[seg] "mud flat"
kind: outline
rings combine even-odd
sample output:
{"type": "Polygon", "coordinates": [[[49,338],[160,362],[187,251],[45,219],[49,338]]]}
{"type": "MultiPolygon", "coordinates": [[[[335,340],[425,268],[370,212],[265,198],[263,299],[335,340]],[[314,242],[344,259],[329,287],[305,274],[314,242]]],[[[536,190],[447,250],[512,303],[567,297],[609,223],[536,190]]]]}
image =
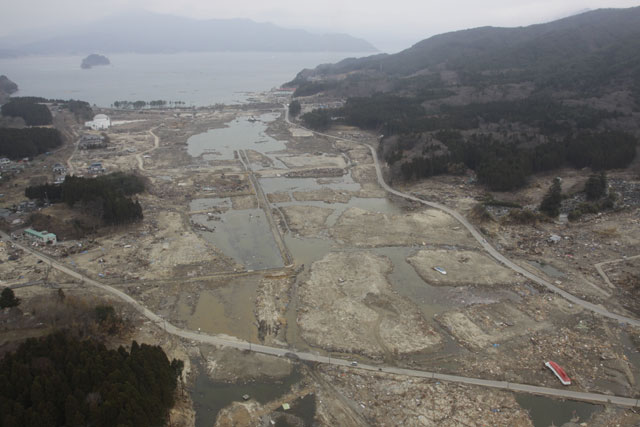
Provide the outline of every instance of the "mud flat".
{"type": "Polygon", "coordinates": [[[307,155],[286,156],[276,157],[290,169],[299,168],[337,168],[344,169],[347,165],[345,159],[341,156],[321,155],[317,155],[305,154],[307,155]]]}
{"type": "Polygon", "coordinates": [[[290,202],[291,200],[291,196],[286,192],[278,192],[274,193],[271,193],[267,194],[267,198],[270,203],[279,203],[290,202]]]}
{"type": "Polygon", "coordinates": [[[304,237],[319,237],[324,233],[326,228],[325,224],[328,218],[335,210],[331,208],[297,205],[292,206],[285,206],[280,208],[285,217],[289,230],[304,237]]]}
{"type": "Polygon", "coordinates": [[[428,210],[397,215],[389,215],[381,213],[372,212],[357,208],[350,208],[342,214],[330,232],[332,238],[342,245],[364,248],[387,246],[409,246],[427,244],[439,244],[475,246],[475,242],[464,228],[446,214],[435,210],[428,210]]]}
{"type": "Polygon", "coordinates": [[[323,189],[312,191],[296,191],[292,193],[296,201],[323,201],[327,203],[347,203],[355,193],[346,191],[327,188],[321,188],[323,189]]]}
{"type": "Polygon", "coordinates": [[[245,196],[237,196],[231,198],[232,206],[233,209],[236,210],[257,209],[258,205],[256,197],[252,195],[245,196]]]}
{"type": "Polygon", "coordinates": [[[230,383],[239,381],[243,382],[272,380],[281,379],[290,375],[293,370],[293,365],[288,359],[265,355],[257,353],[244,352],[233,348],[222,348],[217,350],[209,349],[202,349],[201,351],[206,361],[206,370],[209,377],[214,381],[230,383]]]}
{"type": "Polygon", "coordinates": [[[334,252],[313,263],[309,279],[298,290],[299,303],[298,320],[304,338],[310,345],[345,353],[359,353],[372,356],[391,353],[396,354],[410,353],[435,348],[441,341],[441,337],[431,328],[412,304],[395,294],[386,277],[392,269],[392,264],[387,258],[368,252],[334,252]]]}
{"type": "Polygon", "coordinates": [[[478,252],[464,250],[456,251],[437,249],[426,249],[419,251],[407,259],[409,263],[423,280],[433,285],[454,286],[476,285],[489,286],[507,285],[518,280],[519,275],[504,267],[486,255],[478,252]],[[446,271],[446,275],[434,270],[434,267],[440,267],[446,271]]]}

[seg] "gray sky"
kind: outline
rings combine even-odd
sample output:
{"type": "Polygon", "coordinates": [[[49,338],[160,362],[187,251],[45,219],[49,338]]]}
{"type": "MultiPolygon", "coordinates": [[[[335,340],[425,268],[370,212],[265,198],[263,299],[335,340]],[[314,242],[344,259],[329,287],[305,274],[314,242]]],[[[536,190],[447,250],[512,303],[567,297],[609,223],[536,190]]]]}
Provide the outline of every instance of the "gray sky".
{"type": "Polygon", "coordinates": [[[448,0],[262,0],[55,0],[8,0],[2,8],[0,19],[0,37],[38,26],[65,26],[81,20],[86,22],[131,9],[139,9],[200,19],[247,18],[262,22],[268,21],[285,27],[305,28],[315,32],[342,32],[367,39],[382,50],[391,51],[406,47],[429,36],[449,31],[487,25],[498,26],[519,26],[549,21],[587,9],[640,6],[640,0],[448,0]]]}

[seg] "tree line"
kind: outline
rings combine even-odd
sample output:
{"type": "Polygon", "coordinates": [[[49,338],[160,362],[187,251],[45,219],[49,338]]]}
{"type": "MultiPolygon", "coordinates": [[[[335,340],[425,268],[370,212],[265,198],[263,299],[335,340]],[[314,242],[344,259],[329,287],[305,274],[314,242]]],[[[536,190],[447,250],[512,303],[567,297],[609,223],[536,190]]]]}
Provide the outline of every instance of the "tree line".
{"type": "MultiPolygon", "coordinates": [[[[534,147],[530,147],[517,141],[511,142],[502,142],[487,134],[478,134],[465,138],[457,131],[443,131],[435,134],[435,138],[447,148],[436,153],[426,150],[420,155],[415,155],[401,164],[400,173],[405,180],[417,179],[450,172],[454,169],[460,170],[459,164],[475,171],[479,182],[496,191],[510,191],[524,186],[529,176],[534,173],[552,170],[568,164],[576,168],[588,167],[594,170],[601,170],[627,167],[636,156],[637,138],[624,132],[612,131],[589,133],[585,132],[559,140],[552,140],[534,147]]],[[[380,146],[383,156],[388,163],[393,164],[402,158],[403,139],[400,139],[399,148],[385,150],[384,143],[380,146]]]]}
{"type": "Polygon", "coordinates": [[[163,108],[169,105],[169,107],[175,107],[184,106],[186,103],[183,101],[175,101],[157,100],[153,100],[149,102],[141,100],[133,101],[128,101],[125,100],[121,101],[116,101],[111,105],[115,108],[122,109],[143,109],[148,107],[153,108],[163,108]]]}
{"type": "Polygon", "coordinates": [[[77,203],[82,203],[86,206],[90,205],[94,206],[94,211],[102,218],[105,223],[110,225],[134,222],[143,219],[142,208],[139,201],[131,199],[132,195],[143,192],[145,188],[144,182],[140,176],[118,172],[94,178],[67,176],[62,184],[48,184],[27,187],[25,191],[26,198],[57,203],[63,202],[72,208],[77,203]]]}
{"type": "Polygon", "coordinates": [[[91,340],[79,340],[62,331],[40,339],[28,339],[13,353],[6,354],[0,363],[0,426],[115,426],[160,426],[166,423],[168,412],[174,402],[174,394],[183,364],[178,360],[169,361],[160,346],[140,345],[133,340],[130,351],[121,346],[116,350],[109,350],[104,345],[91,340]]]}
{"type": "Polygon", "coordinates": [[[37,126],[50,125],[52,122],[52,115],[48,107],[45,105],[35,102],[28,98],[12,98],[11,100],[3,105],[0,110],[3,116],[22,118],[27,126],[37,126]]]}
{"type": "Polygon", "coordinates": [[[48,99],[41,97],[12,97],[7,107],[8,111],[5,113],[3,104],[2,114],[6,116],[22,117],[27,125],[32,126],[46,125],[52,123],[52,116],[47,106],[41,104],[48,103],[68,109],[75,116],[78,121],[84,121],[89,120],[94,116],[93,111],[89,103],[85,101],[77,100],[48,99]]]}
{"type": "Polygon", "coordinates": [[[61,134],[57,129],[35,127],[33,128],[25,128],[21,129],[13,128],[0,128],[0,155],[16,160],[26,157],[33,157],[61,146],[63,142],[61,134]]]}

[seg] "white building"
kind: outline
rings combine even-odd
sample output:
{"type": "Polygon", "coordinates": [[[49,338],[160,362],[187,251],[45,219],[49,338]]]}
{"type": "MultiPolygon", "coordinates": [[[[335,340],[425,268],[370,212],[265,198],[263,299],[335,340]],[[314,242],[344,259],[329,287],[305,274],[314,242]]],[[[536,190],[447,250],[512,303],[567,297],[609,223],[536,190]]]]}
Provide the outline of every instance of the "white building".
{"type": "Polygon", "coordinates": [[[104,130],[109,128],[111,124],[110,118],[106,115],[102,114],[97,114],[99,115],[94,116],[94,120],[85,122],[85,127],[88,127],[94,130],[104,130]]]}

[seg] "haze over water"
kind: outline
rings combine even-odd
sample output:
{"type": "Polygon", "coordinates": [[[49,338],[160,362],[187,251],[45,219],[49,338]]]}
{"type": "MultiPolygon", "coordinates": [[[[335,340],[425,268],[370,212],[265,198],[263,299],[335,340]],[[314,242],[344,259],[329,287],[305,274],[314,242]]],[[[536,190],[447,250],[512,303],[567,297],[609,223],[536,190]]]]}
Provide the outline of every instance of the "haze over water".
{"type": "Polygon", "coordinates": [[[115,101],[157,100],[184,101],[187,106],[204,106],[219,103],[240,103],[246,101],[247,93],[268,90],[293,79],[302,68],[312,68],[323,63],[335,62],[348,57],[358,57],[366,54],[330,52],[295,53],[279,52],[209,52],[203,53],[151,54],[119,54],[107,55],[112,65],[95,67],[87,70],[79,68],[84,56],[40,56],[0,59],[0,74],[4,74],[18,84],[20,91],[13,96],[39,96],[51,99],[78,99],[103,107],[108,107],[115,101]]]}

